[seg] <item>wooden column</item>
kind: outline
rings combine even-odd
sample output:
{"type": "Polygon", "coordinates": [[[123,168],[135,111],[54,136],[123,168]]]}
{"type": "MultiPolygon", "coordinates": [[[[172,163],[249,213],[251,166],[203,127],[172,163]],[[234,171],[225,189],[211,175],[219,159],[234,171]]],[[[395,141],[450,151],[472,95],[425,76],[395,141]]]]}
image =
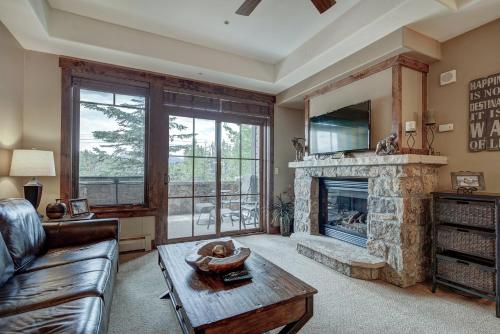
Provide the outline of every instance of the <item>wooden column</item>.
{"type": "Polygon", "coordinates": [[[392,67],[392,132],[397,134],[399,146],[402,147],[402,143],[403,139],[402,135],[402,66],[398,63],[392,67]]]}
{"type": "Polygon", "coordinates": [[[305,131],[304,135],[305,143],[305,154],[309,154],[309,128],[310,108],[310,100],[308,97],[305,101],[305,107],[304,111],[305,115],[304,114],[305,120],[305,131]]]}
{"type": "Polygon", "coordinates": [[[167,224],[168,214],[168,203],[167,199],[168,191],[168,186],[167,182],[168,174],[168,153],[165,149],[169,142],[169,119],[168,114],[163,108],[163,86],[160,80],[152,80],[150,88],[150,113],[149,122],[150,128],[149,138],[154,139],[149,141],[148,163],[150,198],[150,206],[156,208],[155,241],[156,245],[165,244],[168,238],[167,224]]]}
{"type": "Polygon", "coordinates": [[[426,72],[422,72],[422,126],[421,124],[422,130],[422,149],[427,151],[428,154],[429,152],[427,145],[427,131],[426,122],[428,117],[427,96],[427,74],[426,72]]]}
{"type": "Polygon", "coordinates": [[[68,201],[72,196],[72,146],[73,148],[72,139],[72,132],[73,112],[72,103],[73,99],[72,94],[72,78],[71,69],[67,68],[63,68],[61,72],[62,76],[61,95],[61,135],[60,184],[60,196],[64,201],[68,201]]]}

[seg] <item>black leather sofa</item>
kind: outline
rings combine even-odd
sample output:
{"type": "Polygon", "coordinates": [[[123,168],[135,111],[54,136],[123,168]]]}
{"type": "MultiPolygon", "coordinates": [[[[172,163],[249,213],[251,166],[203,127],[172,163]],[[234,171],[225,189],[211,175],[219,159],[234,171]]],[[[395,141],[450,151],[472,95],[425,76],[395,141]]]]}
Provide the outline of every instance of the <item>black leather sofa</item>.
{"type": "Polygon", "coordinates": [[[49,223],[42,223],[32,205],[23,199],[0,200],[0,333],[106,333],[108,324],[115,278],[118,267],[118,251],[119,221],[115,219],[101,219],[80,221],[49,223]]]}

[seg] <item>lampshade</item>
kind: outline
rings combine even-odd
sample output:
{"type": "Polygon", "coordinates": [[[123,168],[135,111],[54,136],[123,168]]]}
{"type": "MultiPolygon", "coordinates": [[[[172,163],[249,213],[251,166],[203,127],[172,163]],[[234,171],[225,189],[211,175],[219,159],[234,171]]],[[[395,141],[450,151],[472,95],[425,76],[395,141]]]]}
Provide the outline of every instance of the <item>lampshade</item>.
{"type": "Polygon", "coordinates": [[[32,177],[41,176],[56,176],[55,171],[55,166],[53,153],[52,151],[30,150],[14,150],[13,152],[10,172],[10,176],[28,176],[32,177]]]}

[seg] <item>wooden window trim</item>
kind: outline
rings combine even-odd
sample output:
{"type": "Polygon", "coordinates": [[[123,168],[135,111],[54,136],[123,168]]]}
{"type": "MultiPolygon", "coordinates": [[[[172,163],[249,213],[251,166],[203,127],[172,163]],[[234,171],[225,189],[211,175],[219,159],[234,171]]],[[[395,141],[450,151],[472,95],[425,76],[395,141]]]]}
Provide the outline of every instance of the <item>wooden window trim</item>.
{"type": "Polygon", "coordinates": [[[73,130],[79,128],[79,88],[87,89],[104,90],[119,94],[140,94],[146,96],[145,143],[144,204],[139,204],[107,205],[91,206],[91,210],[99,217],[107,217],[107,214],[114,212],[113,217],[129,217],[150,215],[154,210],[149,205],[149,201],[150,195],[148,177],[149,173],[149,163],[148,159],[149,145],[149,93],[145,85],[131,86],[129,82],[115,82],[92,80],[76,76],[65,68],[62,72],[62,99],[61,122],[61,178],[60,187],[61,197],[66,201],[77,196],[78,182],[79,138],[76,136],[80,133],[73,130]]]}
{"type": "Polygon", "coordinates": [[[238,102],[259,103],[263,105],[269,105],[274,104],[276,100],[274,95],[217,84],[191,80],[179,77],[152,72],[132,69],[124,67],[79,59],[67,57],[59,57],[59,66],[64,69],[69,69],[73,74],[83,78],[111,80],[134,85],[142,85],[147,86],[154,81],[161,82],[166,89],[172,89],[178,92],[197,93],[238,102]]]}
{"type": "MultiPolygon", "coordinates": [[[[156,244],[166,243],[166,218],[167,206],[166,199],[167,195],[164,179],[167,172],[164,167],[169,165],[167,155],[162,150],[162,141],[168,140],[168,132],[160,128],[160,124],[168,124],[168,114],[164,112],[164,101],[163,94],[165,90],[194,94],[242,103],[265,106],[269,110],[268,114],[256,123],[263,124],[264,142],[266,149],[265,161],[266,165],[263,175],[266,181],[262,190],[265,194],[264,211],[267,219],[262,224],[264,232],[275,231],[271,226],[270,213],[268,209],[271,204],[273,192],[273,127],[275,95],[268,94],[205,82],[197,81],[146,71],[137,70],[119,66],[66,57],[59,57],[62,78],[61,111],[61,161],[60,188],[61,198],[67,200],[71,198],[73,193],[73,187],[72,183],[74,178],[73,149],[74,143],[72,127],[74,120],[74,103],[72,84],[74,78],[108,82],[110,85],[119,84],[145,88],[149,89],[149,130],[147,134],[147,157],[148,163],[146,167],[148,203],[144,206],[127,206],[99,207],[91,209],[100,217],[138,217],[156,215],[156,244]]],[[[234,120],[253,121],[250,119],[234,113],[234,120]]]]}

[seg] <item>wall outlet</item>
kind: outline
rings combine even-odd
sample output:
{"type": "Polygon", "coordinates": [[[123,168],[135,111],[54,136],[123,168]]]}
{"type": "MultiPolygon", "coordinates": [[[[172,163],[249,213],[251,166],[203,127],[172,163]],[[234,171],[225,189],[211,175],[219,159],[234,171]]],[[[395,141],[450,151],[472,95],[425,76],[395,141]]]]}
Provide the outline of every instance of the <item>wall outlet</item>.
{"type": "Polygon", "coordinates": [[[453,131],[454,129],[454,125],[453,123],[449,123],[447,124],[443,124],[439,125],[439,132],[446,132],[453,131]]]}
{"type": "Polygon", "coordinates": [[[275,167],[274,170],[274,175],[279,175],[279,168],[275,167]]]}

